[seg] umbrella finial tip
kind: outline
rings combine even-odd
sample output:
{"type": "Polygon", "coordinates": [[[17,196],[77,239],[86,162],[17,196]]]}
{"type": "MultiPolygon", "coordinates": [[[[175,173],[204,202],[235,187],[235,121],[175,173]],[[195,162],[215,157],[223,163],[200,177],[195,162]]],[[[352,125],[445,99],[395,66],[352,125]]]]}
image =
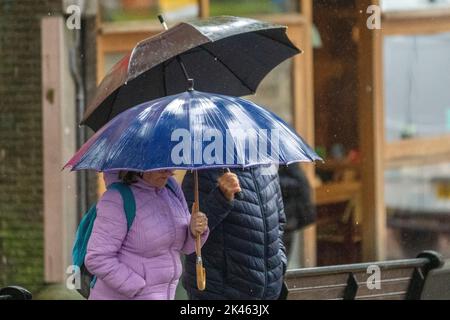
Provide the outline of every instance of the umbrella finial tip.
{"type": "Polygon", "coordinates": [[[168,27],[162,15],[163,14],[158,14],[158,18],[160,22],[163,26],[165,30],[168,30],[168,27]]]}

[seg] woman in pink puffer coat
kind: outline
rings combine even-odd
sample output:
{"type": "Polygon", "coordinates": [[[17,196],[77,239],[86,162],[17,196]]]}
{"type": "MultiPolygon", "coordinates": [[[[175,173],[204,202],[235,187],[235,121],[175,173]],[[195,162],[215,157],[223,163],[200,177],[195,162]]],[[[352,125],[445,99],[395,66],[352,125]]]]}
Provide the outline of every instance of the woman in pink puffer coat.
{"type": "MultiPolygon", "coordinates": [[[[177,183],[173,183],[176,187],[175,194],[165,186],[168,179],[174,179],[172,170],[161,170],[140,175],[130,172],[124,174],[123,180],[129,183],[136,202],[136,214],[133,224],[128,232],[122,197],[117,190],[107,190],[97,204],[97,215],[89,241],[85,261],[85,265],[90,272],[97,277],[94,287],[91,289],[89,299],[118,299],[122,300],[135,299],[174,299],[176,287],[182,272],[180,253],[189,254],[195,252],[195,233],[200,232],[203,245],[209,233],[206,216],[202,213],[192,219],[186,204],[183,193],[177,183]]],[[[117,173],[105,174],[105,181],[107,185],[119,179],[117,173]]]]}

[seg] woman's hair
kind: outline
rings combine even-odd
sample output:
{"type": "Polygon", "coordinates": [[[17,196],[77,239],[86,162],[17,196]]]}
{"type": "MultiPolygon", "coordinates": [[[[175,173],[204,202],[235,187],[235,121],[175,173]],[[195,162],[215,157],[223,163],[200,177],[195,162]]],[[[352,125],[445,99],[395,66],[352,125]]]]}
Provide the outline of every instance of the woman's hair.
{"type": "Polygon", "coordinates": [[[119,173],[119,177],[124,184],[130,185],[137,182],[138,177],[142,177],[143,174],[139,172],[131,171],[120,171],[119,173]]]}

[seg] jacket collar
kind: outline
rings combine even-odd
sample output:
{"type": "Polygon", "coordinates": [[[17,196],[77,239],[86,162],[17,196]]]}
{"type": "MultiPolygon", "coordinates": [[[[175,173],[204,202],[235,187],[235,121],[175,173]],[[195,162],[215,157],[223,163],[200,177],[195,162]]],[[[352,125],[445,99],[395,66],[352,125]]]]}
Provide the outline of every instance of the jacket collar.
{"type": "Polygon", "coordinates": [[[161,188],[154,186],[151,185],[142,178],[138,177],[137,180],[138,181],[132,184],[132,185],[138,188],[143,189],[150,191],[159,193],[160,192],[165,188],[163,187],[161,188]]]}

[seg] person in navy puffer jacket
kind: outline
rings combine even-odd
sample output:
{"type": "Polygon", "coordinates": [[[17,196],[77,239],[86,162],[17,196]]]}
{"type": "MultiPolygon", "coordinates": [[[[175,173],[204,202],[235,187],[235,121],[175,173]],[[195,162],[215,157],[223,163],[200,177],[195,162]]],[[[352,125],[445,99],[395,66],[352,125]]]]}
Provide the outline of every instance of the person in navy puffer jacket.
{"type": "MultiPolygon", "coordinates": [[[[257,299],[268,300],[279,299],[283,286],[283,277],[287,267],[287,260],[282,238],[284,225],[286,221],[278,175],[276,171],[268,174],[266,168],[261,166],[244,169],[238,169],[227,172],[222,169],[199,170],[199,192],[200,210],[207,215],[210,232],[208,240],[202,248],[203,263],[206,270],[206,288],[203,292],[197,289],[195,267],[195,253],[186,257],[182,283],[187,292],[189,299],[257,299]]],[[[194,200],[194,175],[188,171],[183,181],[182,187],[189,208],[191,208],[194,200]]]]}

